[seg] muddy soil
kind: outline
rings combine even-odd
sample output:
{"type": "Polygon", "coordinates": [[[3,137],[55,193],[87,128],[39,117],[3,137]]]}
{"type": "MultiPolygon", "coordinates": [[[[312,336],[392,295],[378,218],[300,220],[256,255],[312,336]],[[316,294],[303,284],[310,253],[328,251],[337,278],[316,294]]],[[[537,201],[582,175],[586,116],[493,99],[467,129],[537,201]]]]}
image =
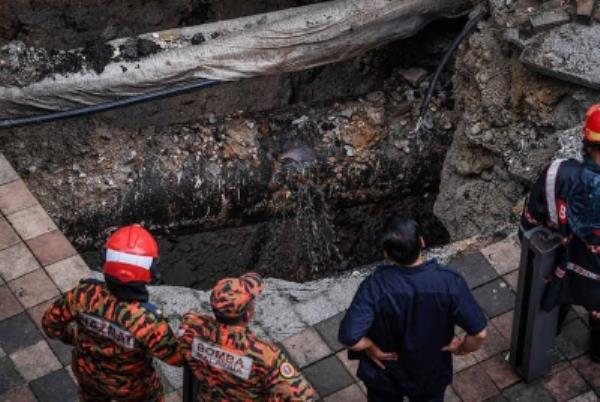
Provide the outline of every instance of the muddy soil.
{"type": "Polygon", "coordinates": [[[167,283],[206,287],[224,273],[235,273],[254,268],[270,276],[299,280],[305,280],[381,258],[375,232],[393,209],[421,219],[431,244],[446,242],[447,232],[432,215],[442,165],[456,122],[451,96],[451,70],[444,75],[432,101],[424,135],[417,139],[407,136],[416,124],[416,115],[431,74],[463,20],[437,23],[415,39],[387,45],[356,60],[283,77],[275,77],[229,84],[202,94],[192,94],[95,116],[0,132],[0,146],[54,219],[81,252],[96,250],[112,227],[131,222],[142,222],[163,237],[163,264],[177,266],[165,274],[167,283]],[[423,77],[416,79],[406,69],[423,68],[423,77]]]}
{"type": "Polygon", "coordinates": [[[160,0],[147,0],[143,1],[131,0],[88,0],[84,2],[76,2],[68,0],[39,0],[34,2],[18,1],[0,1],[0,46],[14,40],[22,41],[29,46],[63,50],[83,47],[88,43],[93,43],[181,26],[196,25],[207,22],[233,18],[319,2],[320,0],[259,0],[251,1],[229,0],[170,0],[167,4],[160,0]]]}

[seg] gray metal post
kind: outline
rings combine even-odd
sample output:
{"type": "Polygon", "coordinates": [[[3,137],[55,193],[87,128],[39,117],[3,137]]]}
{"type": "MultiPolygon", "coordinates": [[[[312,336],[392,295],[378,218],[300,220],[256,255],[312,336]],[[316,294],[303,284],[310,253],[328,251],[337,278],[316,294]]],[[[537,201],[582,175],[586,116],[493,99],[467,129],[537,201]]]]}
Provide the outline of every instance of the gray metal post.
{"type": "Polygon", "coordinates": [[[193,374],[192,371],[187,364],[184,365],[183,386],[183,393],[182,398],[183,402],[192,402],[197,401],[198,384],[197,380],[193,374]]]}
{"type": "Polygon", "coordinates": [[[557,252],[561,246],[560,238],[546,228],[538,227],[524,233],[521,240],[521,258],[519,270],[519,282],[512,329],[512,336],[510,354],[510,363],[526,382],[530,382],[542,377],[551,370],[553,352],[558,320],[558,307],[550,312],[543,311],[540,306],[545,286],[544,278],[551,274],[556,266],[557,252]]]}

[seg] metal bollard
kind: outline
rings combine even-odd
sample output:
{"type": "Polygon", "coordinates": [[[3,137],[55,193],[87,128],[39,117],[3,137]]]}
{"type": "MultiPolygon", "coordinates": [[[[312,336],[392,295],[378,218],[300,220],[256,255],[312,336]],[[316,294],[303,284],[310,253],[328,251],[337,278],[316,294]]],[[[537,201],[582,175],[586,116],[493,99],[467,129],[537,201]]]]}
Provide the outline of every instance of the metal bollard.
{"type": "Polygon", "coordinates": [[[183,393],[182,398],[183,402],[192,402],[197,401],[198,385],[197,379],[196,379],[191,370],[187,364],[184,365],[183,384],[183,393]]]}
{"type": "Polygon", "coordinates": [[[544,278],[551,274],[556,266],[557,251],[561,248],[560,238],[546,227],[538,227],[523,233],[521,241],[521,257],[519,271],[519,283],[513,321],[510,354],[510,363],[515,370],[527,383],[542,377],[551,370],[556,331],[558,324],[558,306],[550,312],[543,311],[540,306],[545,286],[544,278]]]}

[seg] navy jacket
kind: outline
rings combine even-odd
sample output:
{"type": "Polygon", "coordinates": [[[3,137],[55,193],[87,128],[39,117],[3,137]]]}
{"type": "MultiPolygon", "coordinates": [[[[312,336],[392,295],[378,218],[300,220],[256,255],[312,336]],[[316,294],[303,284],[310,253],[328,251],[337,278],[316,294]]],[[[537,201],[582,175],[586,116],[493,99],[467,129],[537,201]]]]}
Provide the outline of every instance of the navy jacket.
{"type": "Polygon", "coordinates": [[[379,266],[376,271],[362,282],[340,326],[339,341],[348,346],[356,344],[362,337],[368,336],[385,352],[397,352],[400,356],[398,361],[385,363],[386,370],[379,369],[365,353],[361,354],[358,376],[369,387],[375,387],[382,392],[395,393],[411,396],[441,392],[452,380],[452,361],[450,353],[441,351],[453,338],[455,325],[461,326],[468,334],[475,335],[485,328],[487,320],[462,276],[454,271],[438,264],[434,259],[418,267],[379,266]]]}
{"type": "MultiPolygon", "coordinates": [[[[562,161],[558,160],[552,162],[544,171],[532,187],[527,199],[521,220],[521,229],[528,230],[541,224],[558,232],[566,239],[570,239],[568,253],[562,254],[563,260],[560,264],[567,262],[576,264],[596,274],[600,274],[600,234],[593,234],[583,239],[573,236],[569,225],[568,206],[573,191],[580,188],[580,176],[583,167],[595,170],[600,168],[588,159],[584,164],[571,159],[562,161]]],[[[568,272],[562,288],[561,303],[581,305],[591,310],[600,310],[600,282],[586,278],[574,272],[568,272]]]]}

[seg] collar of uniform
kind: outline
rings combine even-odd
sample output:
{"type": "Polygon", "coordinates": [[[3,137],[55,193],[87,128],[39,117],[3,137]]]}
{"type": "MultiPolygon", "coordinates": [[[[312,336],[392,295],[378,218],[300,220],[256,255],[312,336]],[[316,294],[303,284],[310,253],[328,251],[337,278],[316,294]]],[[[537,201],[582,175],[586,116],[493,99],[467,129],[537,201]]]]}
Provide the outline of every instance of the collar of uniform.
{"type": "Polygon", "coordinates": [[[219,323],[215,318],[215,322],[219,329],[220,334],[225,337],[225,338],[233,333],[246,336],[252,332],[247,324],[227,325],[228,324],[219,323]]]}
{"type": "Polygon", "coordinates": [[[583,164],[585,168],[592,171],[596,173],[600,173],[600,167],[593,159],[588,156],[586,156],[585,155],[583,164]]]}
{"type": "Polygon", "coordinates": [[[438,265],[436,259],[432,259],[427,261],[420,265],[410,267],[398,265],[382,265],[377,267],[376,272],[380,271],[379,272],[388,270],[393,269],[404,274],[416,274],[433,268],[438,265]]]}

